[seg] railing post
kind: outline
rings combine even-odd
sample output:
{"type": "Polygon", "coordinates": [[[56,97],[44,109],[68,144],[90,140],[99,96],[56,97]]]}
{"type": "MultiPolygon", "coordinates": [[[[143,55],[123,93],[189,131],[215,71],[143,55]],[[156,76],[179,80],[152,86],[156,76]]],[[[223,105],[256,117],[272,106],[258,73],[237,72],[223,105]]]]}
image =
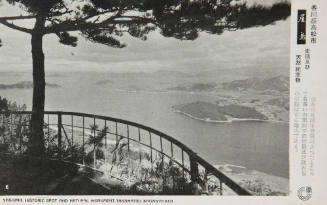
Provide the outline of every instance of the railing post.
{"type": "Polygon", "coordinates": [[[48,133],[47,138],[47,149],[49,149],[50,137],[50,114],[48,114],[47,117],[47,123],[48,121],[47,129],[48,133]]]}
{"type": "Polygon", "coordinates": [[[83,165],[85,165],[85,155],[84,157],[85,153],[85,118],[83,114],[82,122],[83,126],[82,125],[83,129],[82,127],[83,131],[82,132],[83,136],[82,141],[82,146],[83,152],[82,155],[83,153],[82,158],[83,158],[82,161],[83,165]]]}
{"type": "Polygon", "coordinates": [[[129,131],[129,127],[127,124],[127,144],[128,152],[128,156],[129,158],[130,150],[130,136],[129,131]]]}
{"type": "MultiPolygon", "coordinates": [[[[93,157],[93,167],[96,168],[96,145],[94,141],[93,157]]],[[[94,132],[94,140],[96,137],[96,119],[94,116],[93,120],[94,132]]]]}
{"type": "Polygon", "coordinates": [[[151,168],[152,168],[153,156],[153,152],[152,148],[153,150],[152,143],[152,138],[151,133],[149,130],[149,134],[150,146],[150,153],[151,157],[150,155],[151,164],[151,168]]]}
{"type": "Polygon", "coordinates": [[[58,158],[61,159],[62,157],[61,149],[62,139],[62,134],[61,130],[62,126],[62,114],[60,113],[58,113],[58,158]]]}
{"type": "MultiPolygon", "coordinates": [[[[139,146],[139,160],[141,164],[142,158],[142,151],[140,143],[139,146]]],[[[141,141],[141,137],[140,128],[138,128],[138,138],[139,144],[141,141]]]]}
{"type": "Polygon", "coordinates": [[[166,178],[165,175],[164,159],[163,148],[162,138],[160,135],[160,149],[161,159],[162,167],[163,183],[163,191],[165,191],[166,178]]]}
{"type": "Polygon", "coordinates": [[[183,180],[185,180],[185,176],[184,169],[185,165],[184,164],[184,152],[182,148],[181,152],[182,158],[182,166],[183,170],[182,168],[183,174],[183,180]]]}
{"type": "Polygon", "coordinates": [[[219,190],[219,194],[222,195],[223,195],[223,184],[221,180],[219,180],[219,185],[220,183],[219,190]]]}
{"type": "Polygon", "coordinates": [[[198,181],[197,183],[199,174],[198,164],[196,160],[193,155],[194,154],[189,154],[190,162],[191,181],[191,183],[192,193],[195,195],[201,194],[199,192],[198,185],[198,181]]]}
{"type": "Polygon", "coordinates": [[[115,122],[115,132],[116,138],[116,142],[118,142],[118,124],[119,123],[115,122]]]}
{"type": "Polygon", "coordinates": [[[13,125],[13,115],[11,112],[10,117],[10,136],[12,139],[13,135],[13,128],[14,130],[13,125]]]}
{"type": "MultiPolygon", "coordinates": [[[[71,117],[71,128],[72,136],[71,141],[72,147],[73,147],[74,143],[74,118],[72,114],[71,117]]],[[[72,148],[72,152],[73,152],[73,150],[72,148]]]]}
{"type": "Polygon", "coordinates": [[[107,145],[107,122],[105,119],[104,123],[105,123],[104,127],[105,133],[105,151],[104,156],[105,160],[104,158],[105,162],[105,171],[107,172],[108,171],[107,156],[107,148],[108,150],[107,145]]]}

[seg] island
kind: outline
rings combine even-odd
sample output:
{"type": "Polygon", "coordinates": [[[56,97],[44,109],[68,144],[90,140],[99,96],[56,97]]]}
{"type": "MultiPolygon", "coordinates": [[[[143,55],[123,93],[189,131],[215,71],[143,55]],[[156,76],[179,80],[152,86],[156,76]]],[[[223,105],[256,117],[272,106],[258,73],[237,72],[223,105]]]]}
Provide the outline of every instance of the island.
{"type": "MultiPolygon", "coordinates": [[[[0,84],[0,89],[4,90],[5,89],[29,89],[33,88],[33,82],[31,81],[23,81],[13,84],[0,84]]],[[[53,88],[57,88],[61,87],[61,86],[57,84],[47,83],[46,82],[46,87],[53,88]]]]}
{"type": "Polygon", "coordinates": [[[223,105],[224,106],[208,102],[198,101],[196,102],[188,103],[184,104],[176,105],[172,107],[175,111],[185,115],[194,119],[210,122],[229,122],[237,120],[259,121],[268,120],[268,117],[253,108],[235,104],[223,105]]]}

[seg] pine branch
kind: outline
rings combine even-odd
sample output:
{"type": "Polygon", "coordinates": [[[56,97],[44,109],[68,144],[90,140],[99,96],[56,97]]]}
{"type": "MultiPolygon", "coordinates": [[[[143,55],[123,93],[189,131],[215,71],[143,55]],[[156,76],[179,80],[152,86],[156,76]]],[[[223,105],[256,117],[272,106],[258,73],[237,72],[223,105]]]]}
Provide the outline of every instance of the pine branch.
{"type": "Polygon", "coordinates": [[[19,15],[21,16],[16,16],[4,17],[0,17],[0,21],[16,20],[19,20],[32,19],[37,17],[33,15],[34,16],[25,16],[19,15]]]}
{"type": "Polygon", "coordinates": [[[18,26],[12,23],[10,23],[5,20],[0,20],[0,24],[2,24],[12,29],[27,33],[31,34],[32,32],[32,30],[30,29],[26,29],[28,28],[18,26]]]}
{"type": "Polygon", "coordinates": [[[47,27],[46,26],[45,33],[47,34],[52,33],[65,32],[74,31],[78,31],[87,29],[91,28],[95,29],[99,29],[108,27],[108,25],[123,24],[127,24],[140,23],[144,24],[148,23],[152,23],[158,26],[158,24],[153,20],[145,17],[135,16],[126,16],[114,15],[116,16],[109,17],[109,18],[98,23],[83,21],[77,21],[79,20],[68,22],[64,22],[54,25],[47,27]],[[127,19],[125,21],[125,18],[129,18],[127,19]]]}

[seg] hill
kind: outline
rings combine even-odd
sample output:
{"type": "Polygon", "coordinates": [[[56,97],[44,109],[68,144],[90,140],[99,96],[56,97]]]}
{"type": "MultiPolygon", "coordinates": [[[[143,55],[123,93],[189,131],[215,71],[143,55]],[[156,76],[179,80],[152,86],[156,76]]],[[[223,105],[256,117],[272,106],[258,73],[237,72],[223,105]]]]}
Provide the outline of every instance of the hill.
{"type": "Polygon", "coordinates": [[[235,90],[246,90],[267,91],[275,91],[284,92],[289,90],[289,78],[281,75],[276,77],[270,78],[263,78],[265,79],[257,78],[252,78],[241,80],[237,80],[223,83],[222,86],[224,89],[235,90]]]}
{"type": "Polygon", "coordinates": [[[282,108],[286,109],[284,110],[289,110],[289,98],[287,97],[282,97],[284,96],[277,98],[275,98],[271,99],[265,102],[265,104],[272,105],[282,108]]]}

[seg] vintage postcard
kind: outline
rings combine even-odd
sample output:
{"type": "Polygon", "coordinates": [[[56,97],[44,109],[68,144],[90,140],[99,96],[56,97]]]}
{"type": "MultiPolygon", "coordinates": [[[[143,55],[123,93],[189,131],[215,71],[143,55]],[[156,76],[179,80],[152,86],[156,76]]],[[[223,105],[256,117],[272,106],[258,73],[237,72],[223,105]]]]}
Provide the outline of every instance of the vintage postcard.
{"type": "Polygon", "coordinates": [[[327,36],[326,21],[327,3],[322,1],[291,0],[0,0],[0,204],[234,204],[324,204],[324,185],[326,169],[324,143],[326,104],[325,77],[327,73],[325,67],[327,36]]]}

